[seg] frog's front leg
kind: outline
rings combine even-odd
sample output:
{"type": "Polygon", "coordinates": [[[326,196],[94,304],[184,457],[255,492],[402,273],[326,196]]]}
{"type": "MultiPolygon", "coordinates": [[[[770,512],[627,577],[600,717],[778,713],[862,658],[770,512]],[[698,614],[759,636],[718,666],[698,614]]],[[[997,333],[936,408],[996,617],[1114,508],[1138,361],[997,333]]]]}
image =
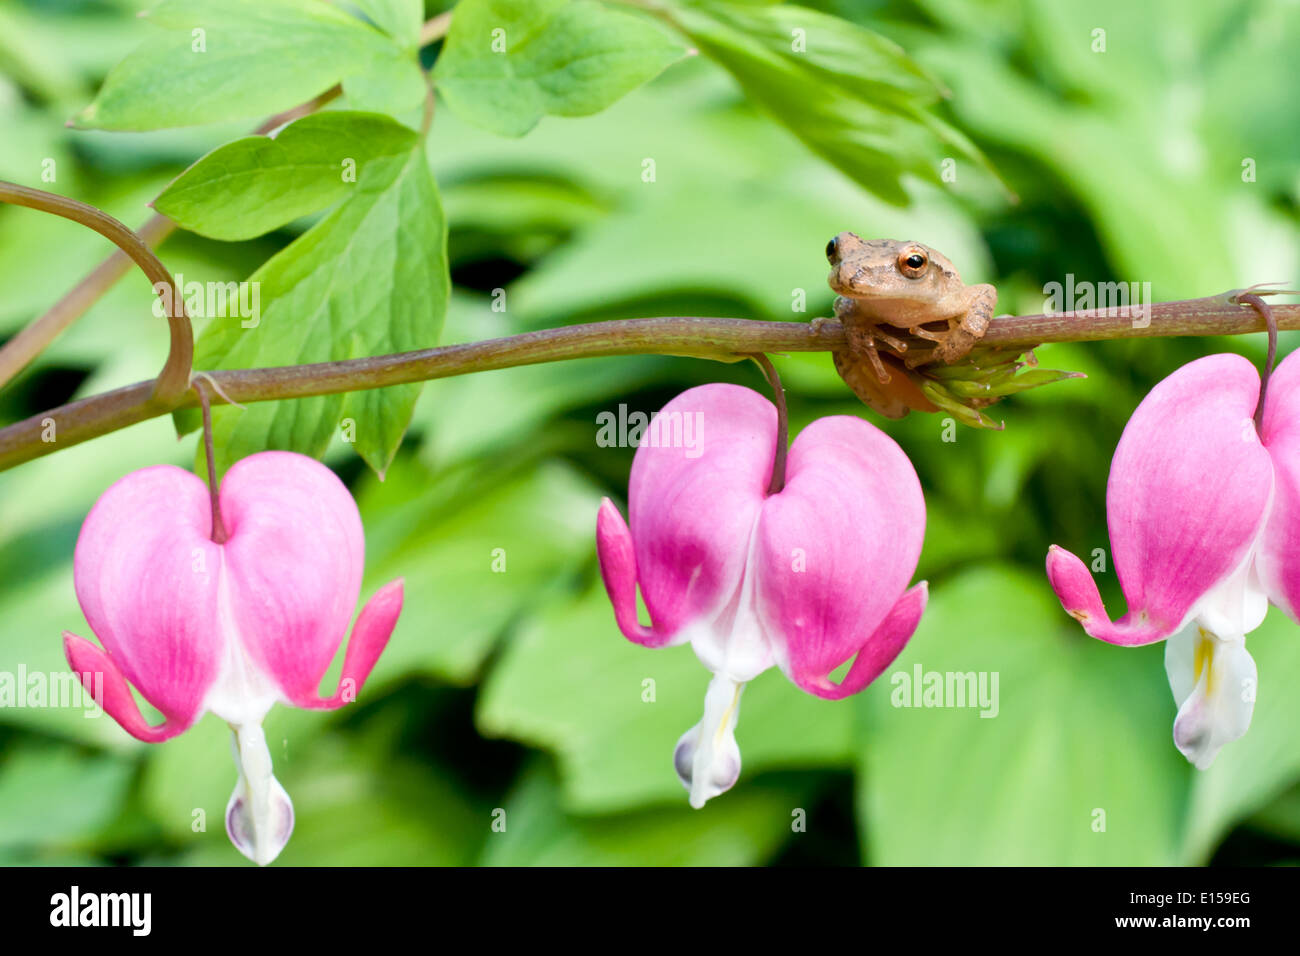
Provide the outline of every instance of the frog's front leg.
{"type": "Polygon", "coordinates": [[[983,336],[993,315],[997,297],[996,288],[988,283],[969,287],[969,307],[962,315],[949,320],[949,329],[939,332],[932,332],[919,325],[908,329],[913,335],[937,343],[933,349],[918,350],[907,356],[906,363],[910,369],[937,359],[949,365],[965,357],[983,336]]]}
{"type": "Polygon", "coordinates": [[[898,353],[905,353],[908,348],[907,343],[883,331],[879,326],[872,323],[844,323],[844,329],[849,355],[857,359],[865,355],[881,385],[891,382],[891,377],[880,357],[878,343],[882,343],[898,353]]]}
{"type": "Polygon", "coordinates": [[[861,314],[854,299],[840,297],[835,304],[835,315],[842,323],[846,339],[848,356],[852,362],[861,362],[865,356],[880,383],[885,385],[891,381],[891,376],[880,357],[878,344],[883,344],[901,356],[908,348],[907,343],[883,330],[875,320],[861,314]]]}

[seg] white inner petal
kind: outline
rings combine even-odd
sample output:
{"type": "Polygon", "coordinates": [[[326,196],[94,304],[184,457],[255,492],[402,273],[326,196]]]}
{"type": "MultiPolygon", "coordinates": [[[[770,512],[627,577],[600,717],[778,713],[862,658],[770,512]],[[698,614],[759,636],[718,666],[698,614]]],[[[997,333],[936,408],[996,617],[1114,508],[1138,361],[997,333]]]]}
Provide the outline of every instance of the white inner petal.
{"type": "Polygon", "coordinates": [[[1170,684],[1179,709],[1174,725],[1175,746],[1200,770],[1208,768],[1224,745],[1242,736],[1249,726],[1253,712],[1257,679],[1256,667],[1242,640],[1222,640],[1202,627],[1192,626],[1167,641],[1165,662],[1170,684]]]}
{"type": "Polygon", "coordinates": [[[232,725],[232,748],[239,776],[226,809],[227,832],[232,842],[246,857],[260,865],[266,865],[275,859],[286,844],[293,830],[294,814],[291,801],[287,793],[272,773],[272,763],[261,724],[232,725]]]}
{"type": "Polygon", "coordinates": [[[1192,619],[1207,631],[1225,641],[1243,641],[1246,635],[1260,626],[1266,616],[1269,600],[1258,573],[1255,546],[1253,545],[1240,567],[1211,588],[1197,603],[1192,613],[1192,619]]]}
{"type": "Polygon", "coordinates": [[[688,626],[684,635],[703,664],[714,674],[707,689],[702,720],[680,737],[674,753],[674,766],[683,785],[689,790],[691,806],[701,809],[707,800],[732,788],[739,776],[742,761],[735,735],[740,699],[746,683],[773,665],[773,649],[756,606],[755,563],[758,538],[757,516],[747,544],[746,559],[738,589],[721,603],[717,611],[688,626]]]}
{"type": "Polygon", "coordinates": [[[704,616],[686,629],[686,636],[701,661],[712,673],[722,675],[741,683],[748,682],[773,665],[773,649],[757,610],[755,579],[755,562],[758,540],[758,515],[751,529],[745,563],[740,583],[736,591],[721,603],[715,613],[704,616]]]}
{"type": "Polygon", "coordinates": [[[674,765],[680,780],[690,793],[690,805],[697,809],[702,808],[708,800],[730,789],[738,779],[741,768],[740,752],[734,734],[739,712],[740,697],[746,685],[721,675],[714,675],[706,693],[703,719],[680,738],[674,753],[674,765]]]}
{"type": "Polygon", "coordinates": [[[205,707],[232,725],[237,726],[260,724],[273,704],[283,697],[274,680],[262,671],[249,656],[236,623],[224,549],[220,549],[221,563],[217,570],[217,617],[218,631],[223,641],[223,653],[218,676],[205,698],[205,707]]]}

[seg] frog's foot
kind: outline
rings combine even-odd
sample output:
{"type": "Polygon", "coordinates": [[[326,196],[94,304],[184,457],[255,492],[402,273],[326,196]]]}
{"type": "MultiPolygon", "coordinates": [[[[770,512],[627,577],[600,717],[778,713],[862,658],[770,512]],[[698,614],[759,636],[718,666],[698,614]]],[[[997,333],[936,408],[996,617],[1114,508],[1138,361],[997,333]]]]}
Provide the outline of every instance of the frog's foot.
{"type": "Polygon", "coordinates": [[[810,331],[814,334],[818,334],[822,328],[829,319],[825,317],[816,317],[811,320],[809,324],[810,331]]]}
{"type": "Polygon", "coordinates": [[[880,357],[876,343],[877,339],[887,342],[893,337],[882,335],[876,328],[847,327],[845,331],[850,353],[854,356],[866,356],[879,382],[884,385],[891,381],[891,377],[880,357]]]}
{"type": "Polygon", "coordinates": [[[931,348],[915,350],[906,356],[906,367],[913,368],[936,361],[942,361],[947,364],[951,364],[965,357],[971,350],[980,337],[959,324],[944,331],[931,331],[919,326],[909,328],[909,332],[918,338],[937,343],[931,348]]]}
{"type": "Polygon", "coordinates": [[[914,336],[919,338],[937,343],[943,343],[950,333],[949,331],[939,332],[932,332],[926,329],[921,325],[917,325],[908,327],[908,332],[914,336]]]}
{"type": "Polygon", "coordinates": [[[874,338],[884,343],[897,353],[901,354],[907,352],[909,347],[907,342],[885,332],[878,327],[871,330],[874,338]]]}

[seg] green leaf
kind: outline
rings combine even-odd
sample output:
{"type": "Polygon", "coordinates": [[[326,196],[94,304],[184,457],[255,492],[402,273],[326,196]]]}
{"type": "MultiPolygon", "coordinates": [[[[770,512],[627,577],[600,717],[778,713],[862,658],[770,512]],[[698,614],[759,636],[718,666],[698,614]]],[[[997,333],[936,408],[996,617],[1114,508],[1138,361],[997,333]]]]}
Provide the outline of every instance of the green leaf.
{"type": "Polygon", "coordinates": [[[581,116],[599,112],[682,57],[686,51],[669,33],[648,18],[586,0],[533,0],[524,4],[513,0],[464,0],[456,5],[456,12],[433,74],[437,87],[452,108],[473,123],[505,136],[521,136],[534,127],[543,115],[581,116]]]}
{"type": "MultiPolygon", "coordinates": [[[[609,812],[658,802],[686,807],[686,795],[672,768],[672,753],[679,736],[700,720],[709,674],[688,647],[649,650],[630,643],[619,633],[602,586],[596,581],[580,600],[550,608],[511,642],[483,689],[477,720],[484,734],[510,737],[555,751],[563,780],[565,806],[577,812],[609,812]]],[[[718,802],[729,802],[752,788],[751,775],[764,769],[843,766],[851,761],[853,712],[850,704],[823,701],[799,691],[774,669],[753,681],[744,692],[737,734],[745,775],[738,787],[718,802]]]]}
{"type": "Polygon", "coordinates": [[[350,0],[373,23],[405,48],[413,48],[417,45],[422,25],[424,6],[422,0],[350,0]]]}
{"type": "Polygon", "coordinates": [[[318,0],[168,0],[149,12],[146,19],[166,32],[153,36],[110,71],[95,101],[75,118],[79,127],[121,130],[150,130],[261,116],[292,107],[317,95],[339,82],[403,54],[393,41],[374,28],[318,0]]]}
{"type": "Polygon", "coordinates": [[[1044,578],[996,567],[951,578],[935,589],[919,629],[899,659],[860,698],[863,721],[858,809],[868,859],[882,865],[1043,865],[1064,862],[1086,865],[1168,865],[1177,862],[1190,769],[1170,740],[1175,709],[1165,680],[1161,648],[1121,649],[1087,638],[1057,605],[1044,578]],[[924,674],[987,674],[986,689],[997,674],[996,710],[972,706],[913,707],[916,667],[924,674]]]}
{"type": "Polygon", "coordinates": [[[558,788],[549,769],[539,763],[529,768],[495,820],[504,824],[504,831],[494,828],[486,840],[480,864],[518,866],[746,866],[764,863],[792,832],[792,813],[808,806],[809,787],[768,785],[748,788],[742,793],[731,793],[698,811],[685,806],[606,817],[581,817],[566,815],[560,804],[558,788]]]}
{"type": "Polygon", "coordinates": [[[979,151],[964,136],[927,111],[943,95],[939,85],[892,41],[837,17],[792,5],[760,5],[707,0],[672,3],[665,12],[705,54],[731,72],[751,100],[761,105],[814,151],[862,185],[893,204],[906,205],[908,198],[899,180],[905,172],[939,183],[940,163],[956,151],[992,171],[979,151]]]}
{"type": "Polygon", "coordinates": [[[0,767],[0,806],[5,810],[0,816],[0,849],[72,845],[89,837],[111,820],[125,800],[134,771],[134,761],[113,755],[81,756],[68,747],[25,747],[7,755],[0,767]]]}
{"type": "Polygon", "coordinates": [[[376,60],[370,69],[343,80],[343,90],[349,104],[359,110],[402,115],[419,108],[429,91],[422,68],[412,58],[376,60]]]}
{"type": "Polygon", "coordinates": [[[572,470],[554,463],[513,477],[492,472],[489,465],[468,466],[459,474],[436,480],[411,455],[401,455],[383,485],[371,480],[358,492],[358,501],[367,531],[367,594],[399,575],[406,578],[404,611],[387,648],[376,667],[375,680],[385,681],[414,673],[432,673],[459,684],[471,683],[512,618],[539,603],[583,563],[591,560],[594,549],[594,521],[600,498],[596,490],[572,470]],[[415,494],[404,501],[401,491],[415,494]]]}
{"type": "Polygon", "coordinates": [[[410,154],[416,142],[414,131],[386,117],[368,113],[337,111],[306,116],[284,128],[276,137],[250,136],[220,147],[199,160],[174,181],[153,203],[156,209],[190,231],[216,239],[232,241],[251,239],[327,206],[356,190],[361,175],[371,160],[410,154]]]}
{"type": "MultiPolygon", "coordinates": [[[[372,159],[360,176],[349,199],[258,270],[249,280],[262,302],[260,316],[223,315],[213,319],[197,343],[195,365],[199,369],[292,365],[433,347],[440,331],[449,293],[446,252],[446,229],[437,191],[421,148],[404,155],[372,159]]],[[[245,411],[225,406],[214,409],[214,436],[220,469],[249,454],[272,447],[321,457],[342,417],[355,451],[380,475],[388,466],[411,418],[419,384],[249,406],[245,411]]],[[[177,415],[182,432],[196,426],[195,414],[177,415]]]]}

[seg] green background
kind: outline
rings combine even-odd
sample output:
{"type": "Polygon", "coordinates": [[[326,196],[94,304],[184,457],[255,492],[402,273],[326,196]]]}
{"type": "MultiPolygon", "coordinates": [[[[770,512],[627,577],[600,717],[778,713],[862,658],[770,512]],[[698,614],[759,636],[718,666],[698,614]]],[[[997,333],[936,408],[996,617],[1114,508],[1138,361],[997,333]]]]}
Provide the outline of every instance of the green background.
{"type": "MultiPolygon", "coordinates": [[[[793,431],[822,414],[858,414],[885,428],[910,454],[924,485],[930,520],[918,577],[930,580],[931,604],[905,653],[877,684],[843,703],[813,699],[771,670],[749,687],[737,731],[745,772],[733,792],[691,811],[669,761],[676,738],[699,719],[708,674],[687,648],[647,651],[620,637],[596,573],[593,523],[602,494],[623,503],[633,449],[596,446],[596,415],[619,407],[652,412],[685,387],[719,379],[764,388],[756,368],[665,357],[597,358],[428,383],[383,482],[337,434],[323,454],[356,493],[368,536],[366,596],[398,574],[406,578],[407,607],[360,701],[335,715],[275,709],[266,728],[276,769],[298,812],[283,864],[1272,864],[1300,860],[1300,634],[1276,609],[1248,642],[1261,678],[1252,728],[1205,773],[1189,767],[1170,741],[1174,712],[1160,646],[1125,650],[1089,640],[1057,605],[1041,569],[1051,542],[1086,556],[1107,548],[1104,492],[1109,459],[1127,418],[1152,384],[1196,356],[1230,349],[1262,362],[1263,338],[1121,340],[1040,348],[1041,364],[1088,374],[996,405],[1003,433],[960,428],[949,442],[939,415],[885,423],[852,399],[824,353],[776,357],[788,389],[793,431]],[[1000,712],[892,707],[890,673],[923,669],[998,673],[1000,712]]],[[[1039,313],[1047,281],[1149,281],[1157,301],[1199,297],[1258,282],[1300,279],[1300,74],[1294,69],[1300,7],[1284,2],[1159,3],[938,0],[879,2],[812,2],[894,40],[952,92],[943,102],[915,107],[948,124],[951,151],[883,129],[902,169],[901,190],[845,140],[859,101],[747,81],[744,63],[706,46],[593,116],[569,117],[539,94],[535,128],[515,139],[464,120],[477,92],[438,105],[427,149],[447,223],[451,287],[442,344],[605,318],[696,314],[801,321],[830,311],[823,246],[838,231],[921,241],[946,253],[967,281],[997,284],[1000,313],[1039,313]],[[964,136],[978,145],[1019,202],[966,150],[964,136]],[[915,175],[952,157],[955,183],[915,175]],[[505,289],[506,312],[491,309],[494,289],[505,289]]],[[[139,745],[110,720],[67,708],[0,708],[0,862],[243,865],[220,821],[235,778],[225,727],[212,715],[165,745],[139,745]]],[[[131,2],[0,2],[0,177],[39,186],[41,159],[56,160],[56,188],[140,225],[149,201],[198,156],[249,132],[245,118],[160,133],[66,129],[146,31],[131,2]]],[[[0,671],[62,672],[61,630],[90,635],[73,595],[71,557],[82,516],[111,481],[147,463],[194,463],[196,439],[162,417],[0,474],[0,671]]],[[[167,346],[146,282],[130,274],[0,395],[0,423],[157,373],[167,346]]],[[[106,241],[65,220],[0,208],[0,340],[36,317],[110,251],[106,241]]],[[[178,232],[159,248],[167,267],[199,281],[244,279],[316,221],[310,217],[234,243],[178,232]]],[[[345,88],[344,108],[410,107],[405,76],[345,88]]],[[[1110,564],[1099,581],[1112,610],[1124,607],[1110,564]]]]}

